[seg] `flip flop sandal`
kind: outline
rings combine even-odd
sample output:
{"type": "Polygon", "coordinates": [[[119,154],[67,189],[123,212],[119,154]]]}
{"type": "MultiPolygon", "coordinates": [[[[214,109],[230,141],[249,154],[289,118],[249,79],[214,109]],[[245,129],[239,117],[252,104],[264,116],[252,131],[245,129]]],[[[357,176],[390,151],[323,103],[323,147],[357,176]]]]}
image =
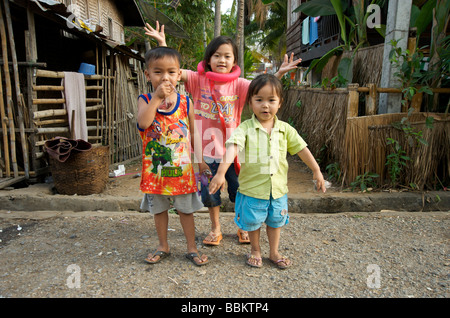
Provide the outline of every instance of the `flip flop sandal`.
{"type": "Polygon", "coordinates": [[[247,257],[246,264],[252,267],[261,268],[262,266],[262,258],[258,257],[256,257],[250,254],[246,254],[246,259],[247,257]]]}
{"type": "Polygon", "coordinates": [[[151,264],[155,264],[159,262],[163,259],[168,257],[169,255],[170,257],[170,252],[158,251],[154,251],[156,252],[153,252],[151,257],[146,256],[148,257],[144,260],[148,263],[151,264]],[[160,257],[156,260],[151,260],[157,256],[159,256],[160,257]]]}
{"type": "Polygon", "coordinates": [[[185,254],[185,257],[191,261],[191,262],[197,266],[201,266],[205,265],[210,261],[208,260],[207,260],[203,262],[200,261],[201,260],[201,256],[197,253],[193,252],[191,253],[189,253],[185,254]],[[199,261],[196,261],[195,261],[194,257],[197,257],[199,261]]]}
{"type": "Polygon", "coordinates": [[[215,234],[211,233],[210,232],[204,240],[203,239],[203,244],[207,245],[216,246],[220,245],[220,243],[223,238],[222,234],[219,234],[217,237],[215,234]],[[212,239],[208,241],[206,240],[209,237],[212,239]]]}
{"type": "Polygon", "coordinates": [[[248,236],[248,232],[247,235],[247,239],[244,239],[243,237],[243,233],[239,230],[238,229],[237,235],[239,239],[239,243],[243,244],[247,244],[250,243],[250,240],[248,236]]]}
{"type": "Polygon", "coordinates": [[[286,269],[292,265],[292,263],[288,258],[282,257],[282,258],[275,261],[270,259],[268,259],[280,269],[286,269]],[[285,264],[282,264],[283,263],[285,264]]]}

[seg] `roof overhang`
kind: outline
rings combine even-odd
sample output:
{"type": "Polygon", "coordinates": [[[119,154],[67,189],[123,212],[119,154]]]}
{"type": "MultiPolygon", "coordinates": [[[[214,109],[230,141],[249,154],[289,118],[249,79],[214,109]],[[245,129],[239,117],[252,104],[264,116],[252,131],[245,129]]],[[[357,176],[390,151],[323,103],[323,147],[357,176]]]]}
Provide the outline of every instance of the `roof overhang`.
{"type": "MultiPolygon", "coordinates": [[[[143,61],[143,57],[137,51],[133,50],[125,45],[118,42],[114,41],[94,30],[92,30],[82,23],[74,23],[74,16],[63,3],[52,0],[32,0],[26,1],[20,0],[16,0],[13,2],[26,8],[27,6],[27,1],[35,5],[30,7],[35,12],[40,13],[61,25],[62,28],[69,32],[87,37],[92,40],[99,41],[120,52],[133,58],[143,61]]],[[[138,12],[139,11],[134,0],[114,0],[118,2],[127,3],[132,2],[138,12]]],[[[142,18],[139,13],[140,18],[142,18]]]]}

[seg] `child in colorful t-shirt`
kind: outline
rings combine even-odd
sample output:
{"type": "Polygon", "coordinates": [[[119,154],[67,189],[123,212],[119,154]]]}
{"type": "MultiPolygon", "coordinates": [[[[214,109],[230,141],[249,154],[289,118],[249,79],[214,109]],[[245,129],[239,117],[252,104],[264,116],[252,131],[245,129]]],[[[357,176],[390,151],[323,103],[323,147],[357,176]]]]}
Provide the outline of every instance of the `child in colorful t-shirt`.
{"type": "MultiPolygon", "coordinates": [[[[189,98],[176,92],[175,87],[181,76],[180,63],[181,57],[176,50],[165,47],[160,47],[148,51],[145,56],[146,64],[145,75],[155,89],[153,93],[140,95],[138,101],[138,128],[143,141],[142,170],[140,188],[145,194],[141,205],[141,209],[147,210],[154,215],[155,225],[159,240],[159,245],[155,251],[146,258],[147,262],[153,264],[170,255],[170,250],[167,238],[168,222],[168,211],[170,207],[170,199],[174,200],[172,205],[177,209],[187,242],[187,252],[186,257],[199,266],[208,263],[208,258],[204,255],[200,256],[195,241],[195,229],[193,212],[203,207],[198,192],[193,166],[191,160],[191,145],[194,145],[193,138],[198,137],[194,125],[194,112],[189,98]]],[[[201,158],[201,149],[194,148],[199,164],[200,172],[208,168],[201,158]]]]}

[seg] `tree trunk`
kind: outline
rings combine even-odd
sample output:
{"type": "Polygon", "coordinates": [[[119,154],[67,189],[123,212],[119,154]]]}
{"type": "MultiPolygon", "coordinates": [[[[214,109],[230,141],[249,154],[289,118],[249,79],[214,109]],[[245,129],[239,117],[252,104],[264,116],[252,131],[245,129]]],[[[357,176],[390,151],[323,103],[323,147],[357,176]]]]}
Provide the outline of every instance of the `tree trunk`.
{"type": "Polygon", "coordinates": [[[216,0],[215,7],[215,21],[214,34],[214,38],[215,38],[221,35],[221,0],[216,0]]]}
{"type": "Polygon", "coordinates": [[[245,1],[243,0],[238,0],[237,22],[236,44],[238,47],[238,64],[241,69],[241,77],[244,77],[244,9],[245,1]]]}
{"type": "Polygon", "coordinates": [[[203,44],[205,50],[207,46],[207,40],[206,25],[206,19],[203,23],[203,44]]]}

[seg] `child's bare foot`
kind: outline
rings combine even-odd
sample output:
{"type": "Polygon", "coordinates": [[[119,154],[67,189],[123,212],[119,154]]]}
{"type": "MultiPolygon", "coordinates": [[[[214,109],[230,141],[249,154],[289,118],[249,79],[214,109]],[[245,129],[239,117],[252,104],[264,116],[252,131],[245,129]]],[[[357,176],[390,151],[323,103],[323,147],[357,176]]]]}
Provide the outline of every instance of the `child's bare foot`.
{"type": "Polygon", "coordinates": [[[159,262],[163,259],[169,256],[170,256],[170,251],[164,252],[166,251],[158,250],[158,249],[153,252],[154,253],[149,254],[145,260],[146,262],[150,264],[154,264],[159,262]]]}
{"type": "Polygon", "coordinates": [[[244,230],[239,229],[237,233],[239,239],[239,243],[243,244],[250,243],[250,239],[247,231],[242,231],[244,230]]]}
{"type": "Polygon", "coordinates": [[[206,237],[203,241],[203,244],[207,245],[211,245],[215,246],[219,245],[222,239],[223,238],[222,233],[215,233],[211,231],[206,237]]]}
{"type": "Polygon", "coordinates": [[[292,263],[289,259],[285,257],[280,256],[275,259],[268,258],[273,263],[280,269],[285,269],[291,266],[292,264],[292,263]]]}
{"type": "Polygon", "coordinates": [[[246,259],[246,264],[252,267],[256,267],[258,268],[262,267],[262,258],[260,257],[255,256],[251,254],[247,254],[246,256],[247,260],[246,259]]]}
{"type": "Polygon", "coordinates": [[[203,254],[200,256],[201,255],[197,252],[189,252],[191,253],[187,253],[185,256],[197,266],[201,266],[207,264],[209,261],[207,256],[203,254]]]}

